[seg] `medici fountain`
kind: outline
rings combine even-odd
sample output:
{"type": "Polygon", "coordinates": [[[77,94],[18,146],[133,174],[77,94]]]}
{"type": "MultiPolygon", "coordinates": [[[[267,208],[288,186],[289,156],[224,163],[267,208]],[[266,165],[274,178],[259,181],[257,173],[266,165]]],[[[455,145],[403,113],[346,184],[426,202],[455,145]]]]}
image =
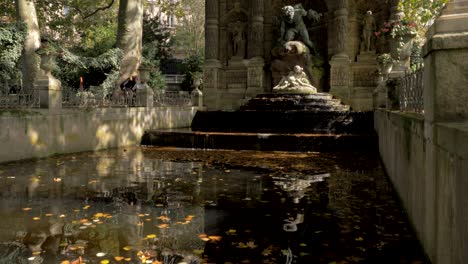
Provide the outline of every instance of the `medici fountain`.
{"type": "MultiPolygon", "coordinates": [[[[198,111],[192,123],[191,131],[149,131],[145,136],[143,142],[150,145],[166,145],[182,147],[270,150],[314,150],[321,151],[347,148],[354,149],[366,144],[369,138],[375,139],[373,131],[372,96],[372,87],[344,87],[350,75],[359,76],[352,73],[343,74],[344,64],[348,63],[347,68],[351,71],[349,55],[339,52],[339,45],[333,49],[335,53],[330,62],[326,64],[329,37],[332,33],[336,35],[335,41],[346,42],[342,37],[345,32],[327,30],[331,20],[325,12],[329,6],[323,4],[315,6],[309,4],[293,3],[282,5],[275,1],[269,5],[263,1],[254,1],[248,5],[243,1],[233,1],[232,6],[224,1],[208,1],[207,12],[207,38],[204,86],[204,108],[198,111]],[[365,90],[365,95],[358,96],[360,90],[365,90]],[[212,28],[216,25],[216,31],[212,28]]],[[[366,71],[369,80],[373,78],[376,68],[374,45],[368,44],[357,56],[358,71],[366,71]]]]}

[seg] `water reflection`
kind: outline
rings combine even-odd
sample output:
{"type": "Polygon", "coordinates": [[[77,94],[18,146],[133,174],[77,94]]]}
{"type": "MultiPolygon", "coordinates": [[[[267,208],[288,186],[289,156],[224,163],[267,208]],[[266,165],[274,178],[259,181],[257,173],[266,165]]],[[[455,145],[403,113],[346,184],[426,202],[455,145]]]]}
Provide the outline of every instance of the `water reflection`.
{"type": "MultiPolygon", "coordinates": [[[[0,218],[0,263],[203,263],[397,263],[424,262],[423,255],[378,165],[356,172],[340,162],[333,166],[322,166],[320,172],[289,170],[282,168],[272,169],[260,162],[257,170],[224,167],[223,157],[235,158],[246,153],[230,152],[177,152],[134,148],[125,150],[117,150],[64,156],[42,160],[0,165],[0,218]]],[[[335,163],[323,156],[323,164],[335,163]]],[[[287,154],[289,160],[295,154],[287,154]]]]}

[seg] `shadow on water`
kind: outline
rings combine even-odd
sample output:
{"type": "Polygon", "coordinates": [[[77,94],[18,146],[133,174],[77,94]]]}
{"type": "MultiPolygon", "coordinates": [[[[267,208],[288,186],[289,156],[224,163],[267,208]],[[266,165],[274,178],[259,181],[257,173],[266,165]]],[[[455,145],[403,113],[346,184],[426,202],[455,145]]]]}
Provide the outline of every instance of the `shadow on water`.
{"type": "Polygon", "coordinates": [[[196,151],[184,149],[142,148],[125,149],[69,155],[34,161],[19,162],[0,165],[0,218],[0,263],[254,263],[428,263],[385,176],[378,160],[373,156],[360,153],[345,156],[315,153],[232,151],[196,151]]]}

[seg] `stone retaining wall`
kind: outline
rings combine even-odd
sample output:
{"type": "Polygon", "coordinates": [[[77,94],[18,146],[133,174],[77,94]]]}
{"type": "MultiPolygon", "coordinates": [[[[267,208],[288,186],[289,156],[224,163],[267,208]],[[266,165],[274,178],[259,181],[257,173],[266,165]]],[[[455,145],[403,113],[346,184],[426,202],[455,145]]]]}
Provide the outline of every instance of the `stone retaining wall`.
{"type": "Polygon", "coordinates": [[[23,159],[47,157],[52,155],[119,147],[135,145],[140,143],[143,134],[146,130],[190,127],[191,122],[196,112],[196,108],[188,107],[172,107],[168,108],[162,107],[154,107],[152,108],[113,108],[91,109],[63,109],[55,113],[45,110],[0,110],[0,162],[19,160],[23,159]]]}
{"type": "Polygon", "coordinates": [[[387,173],[396,189],[404,205],[420,239],[429,257],[433,263],[465,263],[468,258],[468,191],[468,143],[468,122],[456,123],[436,123],[432,125],[424,120],[423,116],[392,112],[384,110],[375,110],[375,127],[378,133],[380,153],[387,173]]]}

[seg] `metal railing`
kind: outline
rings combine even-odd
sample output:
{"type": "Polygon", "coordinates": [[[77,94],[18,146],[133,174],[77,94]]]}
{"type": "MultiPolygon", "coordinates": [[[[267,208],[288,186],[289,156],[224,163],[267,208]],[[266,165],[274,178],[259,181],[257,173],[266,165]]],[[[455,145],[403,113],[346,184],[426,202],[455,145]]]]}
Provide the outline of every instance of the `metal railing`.
{"type": "Polygon", "coordinates": [[[32,92],[28,93],[4,93],[0,92],[0,109],[11,109],[34,108],[39,108],[40,106],[40,98],[37,93],[32,92]]]}
{"type": "Polygon", "coordinates": [[[169,84],[181,84],[183,81],[185,77],[185,75],[175,75],[167,74],[165,75],[164,75],[166,83],[169,84]]]}
{"type": "Polygon", "coordinates": [[[400,111],[410,112],[423,113],[424,109],[423,90],[424,90],[423,83],[423,74],[424,68],[420,66],[418,69],[412,72],[407,74],[399,80],[399,85],[398,89],[399,97],[399,105],[400,111]]]}
{"type": "Polygon", "coordinates": [[[185,91],[159,91],[161,92],[156,92],[154,95],[154,106],[191,106],[193,105],[192,101],[192,97],[191,94],[185,91]]]}
{"type": "Polygon", "coordinates": [[[117,95],[97,95],[90,92],[86,92],[64,91],[62,94],[62,108],[98,108],[121,107],[135,107],[142,106],[138,98],[135,93],[124,93],[117,95]]]}

